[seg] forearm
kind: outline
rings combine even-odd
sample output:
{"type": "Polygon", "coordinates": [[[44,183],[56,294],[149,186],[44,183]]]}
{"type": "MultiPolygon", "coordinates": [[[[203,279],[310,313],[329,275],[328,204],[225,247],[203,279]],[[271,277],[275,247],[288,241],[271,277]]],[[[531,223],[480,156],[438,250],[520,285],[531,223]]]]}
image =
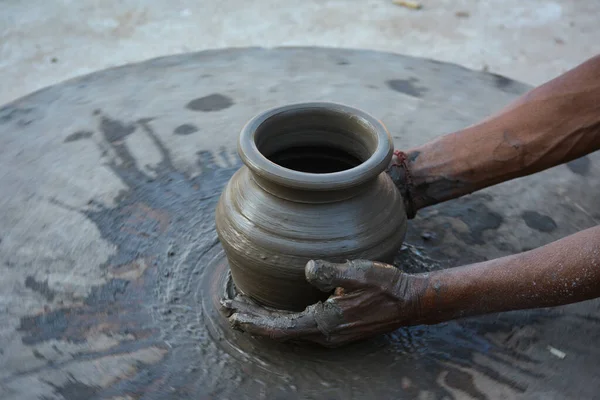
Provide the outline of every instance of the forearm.
{"type": "MultiPolygon", "coordinates": [[[[457,132],[446,135],[422,146],[407,151],[405,163],[410,175],[400,177],[403,194],[410,198],[414,212],[424,207],[464,195],[498,183],[537,172],[569,161],[600,149],[600,55],[555,79],[529,92],[504,109],[480,123],[457,132]]],[[[395,171],[402,175],[405,171],[395,171]]]]}
{"type": "Polygon", "coordinates": [[[583,231],[534,250],[481,263],[438,271],[422,277],[428,282],[420,300],[422,317],[417,323],[431,324],[461,317],[513,310],[556,306],[600,297],[600,225],[583,231]]]}

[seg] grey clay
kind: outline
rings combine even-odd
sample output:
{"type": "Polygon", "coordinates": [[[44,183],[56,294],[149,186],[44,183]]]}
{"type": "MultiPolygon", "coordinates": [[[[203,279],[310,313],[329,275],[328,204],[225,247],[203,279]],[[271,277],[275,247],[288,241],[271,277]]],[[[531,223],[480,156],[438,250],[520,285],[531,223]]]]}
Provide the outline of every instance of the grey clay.
{"type": "Polygon", "coordinates": [[[242,130],[239,140],[238,151],[245,166],[234,174],[221,196],[216,213],[217,232],[226,254],[234,282],[239,290],[262,304],[281,309],[299,310],[328,296],[306,282],[304,272],[305,264],[311,259],[322,259],[334,262],[342,262],[348,259],[366,259],[390,262],[406,235],[406,215],[401,195],[385,171],[393,155],[392,140],[385,127],[371,116],[357,109],[333,103],[302,103],[272,109],[256,116],[242,130]]]}

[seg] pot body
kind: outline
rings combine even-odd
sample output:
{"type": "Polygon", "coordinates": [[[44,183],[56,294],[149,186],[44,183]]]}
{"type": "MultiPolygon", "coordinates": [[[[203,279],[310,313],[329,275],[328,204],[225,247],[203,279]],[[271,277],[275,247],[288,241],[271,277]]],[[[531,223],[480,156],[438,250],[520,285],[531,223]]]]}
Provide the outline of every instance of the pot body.
{"type": "MultiPolygon", "coordinates": [[[[252,155],[246,154],[241,143],[240,154],[246,165],[234,174],[222,194],[216,210],[217,232],[229,262],[233,280],[239,290],[262,304],[276,308],[298,311],[329,296],[306,282],[304,270],[306,263],[313,258],[336,262],[344,262],[350,259],[368,259],[390,263],[405,238],[407,220],[401,195],[386,172],[376,170],[390,160],[379,163],[365,175],[366,168],[354,167],[344,171],[347,184],[341,184],[333,177],[333,183],[322,184],[335,173],[311,173],[301,172],[296,182],[289,183],[284,176],[288,169],[281,174],[274,168],[275,178],[253,163],[252,155]]],[[[334,107],[334,111],[346,118],[359,111],[347,107],[320,103],[311,103],[308,108],[314,115],[315,110],[334,107]]],[[[280,143],[285,148],[290,148],[285,139],[286,132],[284,128],[266,139],[250,135],[245,138],[253,142],[280,143]]],[[[249,124],[243,129],[252,131],[260,128],[269,115],[262,115],[255,124],[249,124]]],[[[365,150],[361,158],[369,160],[378,147],[369,141],[371,147],[365,150]]],[[[391,139],[383,127],[389,141],[377,145],[391,148],[385,150],[385,158],[392,152],[391,139]]],[[[309,133],[323,125],[323,120],[311,119],[309,133]]],[[[317,135],[329,143],[330,132],[326,130],[317,135]]],[[[350,136],[364,134],[360,129],[343,133],[350,136]]],[[[262,147],[267,162],[274,164],[267,157],[276,150],[266,150],[262,147]]],[[[305,104],[292,106],[283,109],[307,109],[305,104]]],[[[360,154],[360,150],[352,150],[352,144],[345,149],[360,154]]],[[[317,159],[315,168],[326,163],[317,159]]],[[[289,132],[297,132],[301,121],[289,132]]],[[[288,153],[295,154],[293,145],[288,153]]],[[[339,121],[334,121],[334,125],[339,126],[339,121]]],[[[253,148],[261,151],[260,145],[253,148]]]]}

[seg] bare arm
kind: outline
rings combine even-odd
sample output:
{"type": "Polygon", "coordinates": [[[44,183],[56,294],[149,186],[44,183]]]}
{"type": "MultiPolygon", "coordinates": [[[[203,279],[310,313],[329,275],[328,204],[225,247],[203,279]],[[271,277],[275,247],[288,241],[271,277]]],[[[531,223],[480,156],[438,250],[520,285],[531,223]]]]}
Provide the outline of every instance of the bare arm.
{"type": "Polygon", "coordinates": [[[404,163],[390,169],[390,174],[400,189],[406,201],[409,217],[413,217],[419,209],[470,193],[498,183],[535,173],[572,160],[600,149],[600,56],[596,56],[562,75],[530,91],[498,113],[477,124],[460,131],[445,135],[422,146],[406,151],[404,163]]]}
{"type": "Polygon", "coordinates": [[[428,283],[420,299],[421,306],[419,323],[435,323],[456,318],[487,313],[562,305],[600,297],[600,225],[567,237],[534,250],[485,262],[434,272],[427,277],[428,283]]]}

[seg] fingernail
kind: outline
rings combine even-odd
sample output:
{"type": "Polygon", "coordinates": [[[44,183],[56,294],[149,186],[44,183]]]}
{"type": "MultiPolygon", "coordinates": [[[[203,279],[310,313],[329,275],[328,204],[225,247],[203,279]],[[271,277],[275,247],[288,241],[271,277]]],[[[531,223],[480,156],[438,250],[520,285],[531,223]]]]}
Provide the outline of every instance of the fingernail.
{"type": "Polygon", "coordinates": [[[308,261],[305,267],[305,278],[309,281],[314,278],[315,274],[317,270],[317,265],[315,261],[313,260],[309,260],[311,261],[308,261]]]}
{"type": "Polygon", "coordinates": [[[223,299],[221,300],[220,301],[220,305],[219,309],[221,313],[228,317],[234,312],[233,302],[230,300],[223,299]]]}

